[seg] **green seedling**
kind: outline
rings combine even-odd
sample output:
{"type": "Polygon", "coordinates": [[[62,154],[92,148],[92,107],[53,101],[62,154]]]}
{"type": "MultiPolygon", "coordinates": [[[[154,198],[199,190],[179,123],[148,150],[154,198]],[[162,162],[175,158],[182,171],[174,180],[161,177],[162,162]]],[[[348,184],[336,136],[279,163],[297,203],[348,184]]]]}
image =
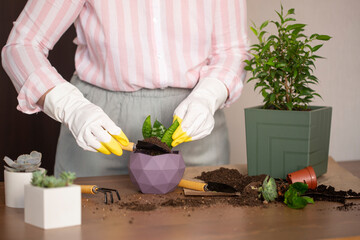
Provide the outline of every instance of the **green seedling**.
{"type": "Polygon", "coordinates": [[[151,116],[149,115],[145,120],[142,127],[142,132],[144,139],[146,139],[152,137],[156,137],[166,144],[171,150],[172,146],[171,144],[173,140],[172,136],[175,131],[179,125],[179,123],[176,119],[168,129],[162,124],[157,120],[156,119],[153,125],[151,123],[151,116]]]}
{"type": "Polygon", "coordinates": [[[274,201],[278,196],[276,183],[274,178],[267,176],[266,176],[261,187],[257,190],[260,192],[260,196],[262,196],[267,202],[274,201]]]}
{"type": "Polygon", "coordinates": [[[311,203],[315,203],[314,202],[313,198],[305,196],[300,196],[303,194],[308,190],[308,185],[304,183],[298,182],[294,182],[296,183],[291,184],[288,189],[285,193],[284,198],[284,202],[288,207],[296,209],[300,209],[304,208],[307,204],[311,203]]]}

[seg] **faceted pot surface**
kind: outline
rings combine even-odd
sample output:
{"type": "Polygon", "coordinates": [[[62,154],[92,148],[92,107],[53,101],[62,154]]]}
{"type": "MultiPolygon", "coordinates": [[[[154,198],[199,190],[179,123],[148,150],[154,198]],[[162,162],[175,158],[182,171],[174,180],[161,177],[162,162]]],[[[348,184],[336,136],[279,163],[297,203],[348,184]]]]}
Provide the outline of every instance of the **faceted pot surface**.
{"type": "Polygon", "coordinates": [[[161,154],[163,155],[151,156],[146,154],[140,153],[131,153],[130,157],[129,166],[129,173],[131,180],[135,186],[137,186],[142,193],[159,194],[165,194],[172,191],[176,188],[183,176],[185,169],[185,164],[181,154],[179,153],[161,154]]]}

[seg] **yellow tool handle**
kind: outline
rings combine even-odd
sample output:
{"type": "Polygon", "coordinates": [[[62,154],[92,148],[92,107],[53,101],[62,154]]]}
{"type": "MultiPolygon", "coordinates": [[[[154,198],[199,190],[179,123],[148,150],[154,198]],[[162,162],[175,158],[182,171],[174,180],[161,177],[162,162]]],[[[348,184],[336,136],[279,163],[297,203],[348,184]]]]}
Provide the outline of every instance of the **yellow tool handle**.
{"type": "Polygon", "coordinates": [[[204,183],[192,181],[182,179],[178,185],[180,187],[181,187],[194,190],[201,191],[205,191],[204,187],[206,186],[206,183],[204,183]]]}
{"type": "Polygon", "coordinates": [[[81,193],[92,194],[96,194],[95,188],[96,190],[97,186],[95,185],[80,185],[81,187],[81,193]]]}
{"type": "Polygon", "coordinates": [[[134,144],[136,144],[132,142],[128,142],[130,143],[126,146],[120,144],[122,149],[124,150],[133,152],[134,150],[134,144]]]}

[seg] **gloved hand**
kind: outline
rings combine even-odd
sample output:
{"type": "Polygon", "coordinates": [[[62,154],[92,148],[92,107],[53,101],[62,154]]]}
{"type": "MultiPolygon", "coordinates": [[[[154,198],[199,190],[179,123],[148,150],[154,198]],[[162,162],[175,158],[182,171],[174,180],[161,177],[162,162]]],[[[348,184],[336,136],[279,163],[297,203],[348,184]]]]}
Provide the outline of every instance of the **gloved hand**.
{"type": "Polygon", "coordinates": [[[46,95],[44,105],[44,111],[47,115],[60,122],[66,124],[76,140],[79,146],[86,150],[108,154],[114,153],[120,157],[122,154],[122,149],[120,143],[125,146],[129,145],[129,140],[120,128],[105,114],[101,108],[93,104],[85,98],[81,92],[74,86],[68,82],[64,82],[55,87],[46,95]]]}
{"type": "Polygon", "coordinates": [[[214,127],[215,122],[213,117],[216,110],[222,106],[228,97],[228,91],[224,83],[217,79],[211,78],[204,78],[199,82],[186,99],[181,102],[174,112],[174,121],[177,119],[180,124],[172,136],[173,140],[172,145],[174,147],[181,143],[200,139],[210,134],[214,127]]]}

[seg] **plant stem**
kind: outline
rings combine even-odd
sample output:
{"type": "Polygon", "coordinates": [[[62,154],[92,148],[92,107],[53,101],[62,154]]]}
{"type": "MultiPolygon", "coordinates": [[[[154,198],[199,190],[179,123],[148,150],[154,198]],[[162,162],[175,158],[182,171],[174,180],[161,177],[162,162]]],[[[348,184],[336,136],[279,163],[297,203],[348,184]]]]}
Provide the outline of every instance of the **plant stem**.
{"type": "Polygon", "coordinates": [[[289,88],[289,84],[287,76],[284,77],[285,83],[286,95],[286,99],[288,103],[290,103],[291,89],[289,88]]]}

